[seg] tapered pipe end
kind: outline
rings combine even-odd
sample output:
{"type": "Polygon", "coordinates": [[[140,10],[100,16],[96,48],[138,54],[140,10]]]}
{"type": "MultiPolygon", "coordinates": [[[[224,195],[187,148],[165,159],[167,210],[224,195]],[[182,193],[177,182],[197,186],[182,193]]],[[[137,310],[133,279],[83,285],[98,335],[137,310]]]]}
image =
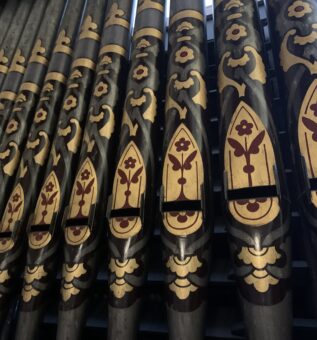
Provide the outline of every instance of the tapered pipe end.
{"type": "Polygon", "coordinates": [[[125,308],[119,308],[113,307],[109,305],[108,308],[108,340],[127,340],[125,339],[133,340],[137,339],[137,334],[139,323],[139,318],[140,300],[139,300],[129,307],[125,308]]]}
{"type": "Polygon", "coordinates": [[[74,309],[66,310],[59,310],[58,319],[58,324],[56,340],[78,340],[82,339],[83,328],[85,327],[86,322],[85,318],[86,318],[87,301],[86,301],[74,309]]]}
{"type": "Polygon", "coordinates": [[[198,308],[193,311],[189,312],[179,312],[167,306],[168,321],[169,325],[169,340],[199,340],[204,339],[205,329],[205,316],[206,304],[202,303],[198,308]]]}
{"type": "Polygon", "coordinates": [[[43,311],[44,310],[40,309],[39,310],[33,311],[32,312],[22,311],[19,312],[18,320],[16,329],[15,340],[33,340],[37,339],[39,330],[43,315],[43,311]]]}
{"type": "Polygon", "coordinates": [[[249,303],[248,301],[241,297],[242,305],[244,316],[247,338],[250,340],[292,340],[292,329],[293,325],[292,314],[292,302],[291,293],[288,293],[282,302],[269,306],[257,305],[249,303]]]}

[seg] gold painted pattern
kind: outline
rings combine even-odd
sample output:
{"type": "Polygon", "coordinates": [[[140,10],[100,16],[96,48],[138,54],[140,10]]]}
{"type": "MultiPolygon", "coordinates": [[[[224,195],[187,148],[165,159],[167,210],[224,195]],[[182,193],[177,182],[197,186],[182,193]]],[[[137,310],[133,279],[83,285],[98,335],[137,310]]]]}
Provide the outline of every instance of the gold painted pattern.
{"type": "Polygon", "coordinates": [[[81,31],[79,36],[79,40],[84,39],[90,39],[98,41],[100,40],[100,38],[99,34],[94,31],[98,30],[98,25],[94,22],[93,21],[91,16],[87,16],[82,26],[81,31]]]}
{"type": "Polygon", "coordinates": [[[128,283],[125,279],[125,274],[132,274],[135,270],[139,268],[139,264],[137,262],[135,258],[124,260],[126,261],[121,261],[117,259],[112,258],[110,259],[109,268],[110,272],[115,275],[115,281],[110,285],[110,289],[116,298],[120,299],[124,297],[128,293],[133,291],[134,287],[128,283]]]}
{"type": "Polygon", "coordinates": [[[10,67],[9,70],[9,72],[17,72],[23,74],[24,74],[25,70],[25,68],[23,64],[25,64],[26,60],[24,56],[22,55],[22,51],[19,49],[18,49],[15,54],[10,67]]]}
{"type": "MultiPolygon", "coordinates": [[[[204,180],[204,169],[201,154],[198,146],[193,136],[189,130],[184,124],[180,124],[173,136],[168,147],[163,168],[163,176],[164,202],[184,201],[191,200],[201,200],[201,190],[204,180]]],[[[172,234],[178,236],[187,236],[197,231],[202,225],[203,220],[202,211],[182,211],[178,212],[169,212],[163,214],[163,222],[166,229],[172,234]]]]}
{"type": "Polygon", "coordinates": [[[204,22],[204,17],[200,12],[193,10],[182,10],[184,11],[180,11],[176,14],[170,19],[170,26],[171,26],[177,21],[182,19],[186,19],[191,18],[204,22]]]}
{"type": "Polygon", "coordinates": [[[53,53],[63,53],[68,55],[72,55],[72,50],[70,46],[71,40],[66,34],[66,30],[62,30],[59,34],[57,39],[55,47],[53,51],[53,53]]]}
{"type": "Polygon", "coordinates": [[[63,269],[62,273],[63,281],[61,291],[62,298],[64,302],[67,302],[71,297],[79,294],[80,290],[79,289],[75,287],[73,282],[74,280],[79,278],[87,273],[84,263],[80,263],[76,264],[72,264],[74,265],[67,264],[63,264],[63,269]]]}
{"type": "Polygon", "coordinates": [[[41,266],[36,266],[32,268],[28,266],[27,265],[25,269],[24,280],[25,282],[22,291],[22,298],[24,302],[28,302],[34,297],[38,296],[41,292],[33,287],[33,282],[36,281],[40,281],[43,277],[47,276],[47,273],[43,265],[39,265],[41,266]]]}
{"type": "MultiPolygon", "coordinates": [[[[276,163],[274,151],[269,135],[259,117],[249,105],[243,101],[241,101],[234,113],[229,126],[225,143],[224,160],[225,171],[227,175],[229,190],[260,186],[276,185],[274,170],[276,163]]],[[[229,201],[229,209],[234,218],[238,221],[244,224],[256,227],[264,225],[274,220],[280,211],[279,199],[276,197],[272,198],[262,198],[246,200],[229,201]]]]}
{"type": "MultiPolygon", "coordinates": [[[[21,219],[24,209],[24,193],[23,189],[19,183],[14,189],[11,194],[5,209],[1,222],[0,231],[2,232],[13,231],[15,224],[21,219]]],[[[13,248],[14,244],[14,240],[10,238],[6,238],[1,240],[0,245],[0,253],[3,253],[13,248]]]]}
{"type": "Polygon", "coordinates": [[[126,58],[128,57],[128,53],[126,49],[119,45],[113,44],[108,44],[104,46],[100,49],[99,56],[100,56],[107,53],[116,53],[126,58]]]}
{"type": "Polygon", "coordinates": [[[125,14],[125,12],[121,9],[119,8],[119,4],[114,2],[109,11],[109,13],[106,19],[105,23],[105,27],[108,27],[114,25],[118,25],[128,29],[130,28],[130,24],[129,21],[123,18],[125,14]]]}
{"type": "Polygon", "coordinates": [[[72,68],[81,67],[90,68],[88,69],[95,70],[96,64],[91,60],[87,58],[79,58],[75,60],[72,65],[72,68]]]}
{"type": "Polygon", "coordinates": [[[143,28],[135,32],[133,36],[133,40],[137,40],[142,37],[145,36],[151,36],[158,39],[162,41],[163,37],[163,35],[161,31],[157,29],[152,27],[147,27],[149,28],[143,28]]]}
{"type": "MultiPolygon", "coordinates": [[[[144,160],[138,148],[134,142],[130,142],[126,147],[121,157],[116,170],[113,186],[113,191],[112,209],[141,208],[142,196],[144,194],[146,185],[146,174],[144,160]]],[[[110,219],[110,231],[116,238],[125,239],[134,236],[142,229],[142,222],[140,217],[119,217],[110,219]]]]}
{"type": "Polygon", "coordinates": [[[243,247],[237,257],[247,265],[252,265],[253,269],[252,273],[244,278],[244,281],[249,285],[253,285],[256,290],[260,293],[266,293],[270,288],[270,286],[278,284],[280,280],[268,272],[267,268],[269,265],[273,265],[281,258],[281,254],[276,250],[275,246],[270,247],[266,247],[257,249],[250,247],[243,247]]]}
{"type": "MultiPolygon", "coordinates": [[[[317,80],[315,79],[311,84],[304,98],[301,108],[298,121],[298,138],[300,150],[303,157],[306,163],[307,175],[309,179],[316,178],[317,176],[317,159],[315,149],[316,151],[317,139],[317,80]]],[[[311,195],[311,200],[314,206],[317,207],[317,192],[312,190],[311,195]]]]}
{"type": "MultiPolygon", "coordinates": [[[[69,205],[70,209],[68,215],[68,219],[74,219],[87,218],[89,215],[91,207],[96,204],[97,197],[98,191],[98,185],[97,176],[93,164],[89,158],[86,158],[77,174],[74,184],[69,205]]],[[[84,226],[75,226],[69,227],[65,229],[65,239],[68,244],[73,245],[78,245],[83,243],[89,238],[90,234],[90,229],[88,225],[84,226]]]]}
{"type": "Polygon", "coordinates": [[[198,256],[187,256],[184,260],[180,260],[177,256],[170,256],[165,266],[173,273],[175,273],[176,277],[173,282],[169,284],[169,289],[174,292],[178,299],[182,300],[186,300],[192,292],[197,291],[198,287],[189,280],[189,275],[196,273],[198,269],[202,266],[202,263],[199,261],[198,256]]]}
{"type": "Polygon", "coordinates": [[[44,55],[46,50],[42,45],[42,41],[39,39],[38,39],[35,44],[30,58],[29,63],[41,63],[39,64],[47,65],[48,63],[48,61],[44,55]]]}

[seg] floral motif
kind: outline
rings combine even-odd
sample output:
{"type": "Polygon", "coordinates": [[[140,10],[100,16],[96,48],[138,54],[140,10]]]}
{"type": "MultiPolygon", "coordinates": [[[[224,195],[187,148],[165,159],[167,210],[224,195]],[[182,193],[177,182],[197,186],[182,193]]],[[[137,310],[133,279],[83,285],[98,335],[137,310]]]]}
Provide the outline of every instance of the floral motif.
{"type": "Polygon", "coordinates": [[[194,29],[194,27],[190,22],[186,21],[183,22],[179,25],[178,26],[176,29],[176,32],[181,32],[185,30],[190,30],[194,29]]]}
{"type": "Polygon", "coordinates": [[[18,121],[14,119],[11,119],[7,125],[6,129],[6,133],[8,134],[12,134],[14,132],[18,130],[18,125],[19,127],[18,121]]]}
{"type": "Polygon", "coordinates": [[[195,274],[202,265],[202,263],[197,256],[188,256],[181,260],[175,256],[170,256],[165,266],[170,270],[171,273],[175,274],[175,278],[172,283],[169,284],[169,289],[174,292],[177,297],[181,300],[185,300],[189,297],[190,293],[197,291],[198,287],[193,283],[189,279],[191,274],[195,274]]]}
{"type": "Polygon", "coordinates": [[[108,65],[112,63],[113,62],[111,57],[106,55],[106,56],[103,57],[101,61],[101,65],[108,65]]]}
{"type": "Polygon", "coordinates": [[[64,110],[69,111],[77,106],[77,98],[75,96],[71,95],[69,95],[64,102],[64,107],[63,105],[64,110]]]}
{"type": "Polygon", "coordinates": [[[176,52],[175,57],[175,62],[180,63],[182,64],[194,59],[194,52],[192,49],[185,46],[183,46],[176,52]]]}
{"type": "Polygon", "coordinates": [[[238,199],[237,204],[244,206],[242,205],[246,205],[246,207],[248,211],[253,213],[258,211],[260,207],[260,204],[258,203],[264,203],[268,200],[265,198],[262,199],[260,198],[256,199],[244,200],[239,200],[238,199]]]}
{"type": "Polygon", "coordinates": [[[248,122],[244,119],[239,123],[241,124],[237,125],[235,129],[237,130],[239,136],[249,135],[253,134],[252,133],[253,124],[248,122]]]}
{"type": "MultiPolygon", "coordinates": [[[[183,211],[179,212],[171,212],[170,215],[174,217],[177,217],[177,221],[180,223],[185,223],[187,222],[189,217],[193,217],[195,214],[195,212],[193,211],[183,211]]],[[[178,181],[179,184],[183,185],[187,182],[185,178],[180,178],[178,181]]]]}
{"type": "Polygon", "coordinates": [[[300,0],[293,2],[293,4],[292,5],[288,7],[288,16],[290,17],[301,18],[307,14],[311,13],[312,11],[312,9],[309,3],[302,1],[298,1],[300,0]]]}
{"type": "Polygon", "coordinates": [[[131,167],[131,169],[135,168],[136,161],[137,160],[131,157],[128,158],[128,159],[124,161],[125,167],[125,169],[130,169],[131,167]]]}
{"type": "Polygon", "coordinates": [[[149,73],[147,66],[139,65],[134,69],[133,74],[133,78],[139,80],[143,79],[144,78],[148,77],[149,73]]]}
{"type": "Polygon", "coordinates": [[[117,220],[115,221],[119,222],[119,224],[121,228],[125,228],[129,227],[131,221],[132,223],[135,219],[135,217],[120,217],[115,219],[117,220]]]}
{"type": "Polygon", "coordinates": [[[246,27],[242,25],[234,24],[230,26],[226,32],[226,40],[228,41],[232,40],[233,41],[238,41],[240,38],[248,36],[247,35],[246,27]]]}
{"type": "Polygon", "coordinates": [[[85,169],[81,174],[81,179],[82,181],[87,180],[88,180],[90,175],[90,171],[87,169],[85,169]]]}
{"type": "Polygon", "coordinates": [[[39,123],[46,120],[47,116],[47,111],[45,111],[45,110],[41,108],[42,109],[40,109],[35,113],[34,120],[37,123],[39,123]]]}
{"type": "Polygon", "coordinates": [[[258,249],[252,248],[242,247],[241,251],[238,255],[238,257],[243,263],[247,265],[251,265],[253,269],[252,273],[244,278],[244,281],[249,285],[253,285],[256,290],[261,293],[264,293],[268,291],[271,285],[276,285],[279,283],[279,279],[272,276],[267,269],[269,265],[274,265],[281,258],[281,254],[278,252],[274,246],[270,247],[266,247],[258,249]]]}
{"type": "Polygon", "coordinates": [[[108,93],[108,84],[101,81],[100,81],[95,88],[94,92],[94,96],[98,97],[98,98],[102,96],[103,95],[108,93]]]}
{"type": "Polygon", "coordinates": [[[139,265],[135,259],[130,259],[123,261],[123,262],[117,259],[111,258],[109,265],[109,269],[113,275],[114,273],[115,279],[111,285],[110,284],[110,289],[113,293],[115,297],[120,299],[124,297],[126,293],[133,291],[134,287],[125,281],[125,276],[133,274],[135,270],[139,268],[139,265]]]}
{"type": "Polygon", "coordinates": [[[188,151],[190,143],[191,142],[187,140],[183,137],[181,137],[176,143],[175,141],[176,150],[177,152],[184,151],[188,151]]]}
{"type": "Polygon", "coordinates": [[[143,39],[140,40],[137,45],[136,48],[140,50],[141,49],[143,49],[147,47],[150,47],[151,45],[149,41],[143,38],[143,39]]]}
{"type": "Polygon", "coordinates": [[[20,195],[17,193],[13,195],[12,200],[14,202],[18,202],[20,199],[20,195]]]}
{"type": "Polygon", "coordinates": [[[131,98],[130,101],[131,106],[134,107],[138,106],[139,107],[145,103],[146,101],[146,96],[144,95],[140,96],[142,97],[136,98],[131,98]]]}
{"type": "Polygon", "coordinates": [[[45,189],[47,193],[48,191],[48,193],[53,191],[54,187],[54,184],[51,182],[50,182],[46,185],[45,189]]]}

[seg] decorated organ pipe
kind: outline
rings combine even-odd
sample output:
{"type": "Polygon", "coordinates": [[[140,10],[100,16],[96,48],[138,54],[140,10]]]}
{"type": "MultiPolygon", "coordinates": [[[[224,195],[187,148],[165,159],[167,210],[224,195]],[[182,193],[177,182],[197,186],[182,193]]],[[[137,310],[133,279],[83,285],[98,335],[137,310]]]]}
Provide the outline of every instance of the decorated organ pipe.
{"type": "Polygon", "coordinates": [[[133,1],[121,0],[109,0],[107,6],[106,17],[104,23],[95,79],[92,89],[86,125],[78,164],[70,197],[67,202],[67,209],[65,213],[64,232],[64,257],[59,314],[59,322],[66,325],[72,325],[74,317],[79,322],[75,324],[73,334],[63,331],[59,325],[58,339],[77,339],[79,334],[85,323],[85,313],[90,300],[91,287],[95,280],[98,269],[106,247],[106,218],[107,200],[111,189],[115,152],[118,139],[125,88],[125,79],[128,67],[128,61],[130,46],[130,22],[132,15],[133,1]]]}
{"type": "Polygon", "coordinates": [[[69,0],[59,30],[48,69],[37,106],[25,149],[21,157],[20,168],[8,202],[10,202],[14,208],[22,202],[13,219],[16,228],[20,228],[21,237],[25,238],[28,231],[28,238],[27,255],[22,292],[19,307],[19,315],[17,327],[16,339],[35,339],[41,324],[41,319],[48,299],[50,288],[54,281],[56,263],[45,263],[45,259],[52,253],[56,256],[56,247],[52,247],[52,250],[44,252],[41,246],[42,232],[35,233],[36,228],[25,230],[30,213],[34,208],[39,193],[42,177],[44,172],[47,159],[49,155],[51,142],[55,131],[66,87],[66,81],[69,75],[74,45],[82,15],[85,0],[69,0]],[[47,265],[50,270],[45,270],[47,265]]]}
{"type": "MultiPolygon", "coordinates": [[[[71,178],[82,137],[82,131],[85,123],[89,97],[95,69],[95,65],[100,42],[100,34],[105,12],[105,0],[88,0],[77,41],[74,48],[73,60],[69,77],[56,132],[52,144],[52,148],[48,159],[43,181],[37,197],[34,213],[29,222],[29,232],[28,236],[29,250],[28,262],[25,272],[26,278],[29,271],[31,287],[24,286],[24,288],[37,290],[38,285],[47,291],[45,284],[46,278],[56,274],[54,270],[61,233],[62,220],[65,204],[69,194],[71,178]],[[36,270],[37,274],[32,276],[32,270],[36,270]],[[36,280],[32,280],[35,276],[36,280]]],[[[59,321],[58,335],[59,339],[65,338],[70,339],[69,330],[73,333],[73,338],[77,338],[76,332],[77,328],[66,325],[67,320],[59,321]]]]}
{"type": "Polygon", "coordinates": [[[284,177],[282,160],[272,115],[272,100],[258,15],[255,0],[242,0],[238,2],[230,0],[216,2],[215,13],[215,25],[216,47],[218,59],[218,88],[220,100],[221,120],[221,135],[220,142],[224,192],[224,209],[231,251],[244,318],[247,338],[251,340],[285,339],[290,340],[292,331],[290,279],[291,261],[289,225],[289,201],[284,177]]]}
{"type": "Polygon", "coordinates": [[[210,147],[207,131],[208,123],[206,75],[204,12],[204,1],[193,1],[187,0],[181,1],[171,0],[170,8],[168,64],[165,115],[165,133],[163,143],[163,166],[161,198],[163,257],[164,264],[166,268],[166,297],[170,339],[198,340],[203,339],[206,302],[206,292],[209,276],[210,252],[210,240],[212,229],[212,205],[210,147]]]}
{"type": "MultiPolygon", "coordinates": [[[[24,29],[17,46],[12,60],[0,92],[0,140],[2,143],[2,137],[7,126],[7,122],[10,115],[23,79],[29,59],[31,56],[37,33],[43,17],[44,12],[49,0],[34,0],[33,5],[26,23],[25,24],[24,29]]],[[[1,146],[0,151],[1,153],[1,146]]]]}
{"type": "Polygon", "coordinates": [[[155,223],[155,210],[157,206],[156,179],[158,175],[158,143],[160,114],[163,110],[160,104],[162,100],[161,91],[163,85],[160,81],[164,48],[163,44],[164,28],[165,0],[154,1],[138,0],[134,30],[130,68],[123,112],[122,123],[115,167],[112,194],[109,203],[109,234],[108,238],[109,254],[108,340],[137,339],[138,322],[141,299],[141,290],[146,277],[148,257],[148,242],[155,223]]]}
{"type": "Polygon", "coordinates": [[[59,1],[50,0],[46,10],[35,41],[33,47],[31,55],[28,62],[22,82],[10,114],[6,128],[1,139],[0,156],[0,214],[2,214],[8,195],[13,184],[16,172],[17,172],[23,150],[24,149],[37,102],[47,69],[48,61],[52,52],[57,32],[58,27],[65,4],[65,0],[57,0],[59,1]]]}
{"type": "Polygon", "coordinates": [[[8,33],[4,38],[0,46],[0,89],[1,89],[7,74],[9,70],[10,65],[14,56],[18,42],[24,29],[24,26],[29,16],[34,0],[27,0],[25,1],[21,1],[11,22],[10,23],[10,29],[8,33]]]}
{"type": "Polygon", "coordinates": [[[317,3],[311,0],[295,1],[286,0],[282,2],[271,0],[267,1],[270,26],[272,35],[276,64],[279,68],[281,83],[281,92],[285,102],[293,159],[293,167],[295,171],[295,177],[297,184],[297,203],[302,214],[302,222],[305,238],[307,255],[314,284],[314,301],[315,315],[317,315],[317,263],[316,259],[317,251],[317,159],[316,155],[317,137],[317,9],[317,3]]]}
{"type": "Polygon", "coordinates": [[[20,231],[25,232],[25,226],[14,225],[23,209],[23,195],[22,188],[18,187],[18,195],[20,195],[20,202],[16,205],[12,206],[12,201],[6,202],[10,186],[12,186],[14,181],[14,175],[18,167],[21,153],[23,150],[32,116],[39,92],[47,67],[47,63],[52,51],[59,23],[65,4],[65,0],[51,0],[45,12],[44,18],[40,27],[34,47],[26,69],[22,84],[17,97],[4,135],[1,142],[0,163],[0,197],[1,211],[0,234],[1,243],[0,256],[0,269],[4,278],[1,283],[0,288],[1,295],[0,300],[0,316],[6,312],[14,284],[19,273],[21,262],[19,258],[24,250],[23,241],[20,236],[20,231]],[[5,210],[2,214],[2,212],[5,206],[5,210]]]}

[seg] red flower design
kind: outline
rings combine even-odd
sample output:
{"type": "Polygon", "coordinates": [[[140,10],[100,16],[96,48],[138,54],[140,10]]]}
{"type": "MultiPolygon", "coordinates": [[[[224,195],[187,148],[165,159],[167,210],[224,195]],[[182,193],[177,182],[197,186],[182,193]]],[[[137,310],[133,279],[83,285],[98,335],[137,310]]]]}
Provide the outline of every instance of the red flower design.
{"type": "Polygon", "coordinates": [[[134,220],[135,219],[134,217],[130,217],[126,218],[120,217],[121,218],[116,218],[116,221],[119,222],[120,222],[120,226],[121,228],[125,228],[129,227],[130,222],[134,220]]]}
{"type": "Polygon", "coordinates": [[[131,157],[128,158],[128,159],[124,161],[125,165],[125,169],[127,169],[131,168],[131,169],[135,168],[136,161],[137,160],[131,157]]]}
{"type": "Polygon", "coordinates": [[[178,152],[183,151],[187,151],[189,147],[190,143],[190,141],[189,141],[182,137],[183,138],[180,138],[175,144],[177,153],[178,152]]]}
{"type": "Polygon", "coordinates": [[[85,181],[83,180],[88,180],[90,175],[90,173],[86,168],[81,174],[81,180],[85,181]]]}
{"type": "Polygon", "coordinates": [[[52,192],[54,188],[54,184],[51,182],[50,182],[46,185],[45,190],[46,188],[46,192],[52,192]]]}
{"type": "Polygon", "coordinates": [[[18,202],[20,198],[20,196],[17,192],[13,197],[13,199],[12,197],[13,202],[18,202]]]}
{"type": "Polygon", "coordinates": [[[188,219],[188,217],[190,217],[194,216],[195,212],[193,211],[184,211],[180,212],[170,212],[171,216],[176,217],[177,217],[177,221],[180,223],[186,223],[188,219]]]}
{"type": "Polygon", "coordinates": [[[257,212],[259,210],[260,206],[259,202],[260,203],[263,203],[267,201],[267,199],[263,198],[264,199],[258,198],[260,199],[246,200],[239,200],[236,202],[240,205],[246,205],[247,210],[250,212],[257,212]]]}
{"type": "Polygon", "coordinates": [[[242,120],[239,125],[236,126],[236,130],[237,130],[239,136],[250,135],[252,132],[253,125],[252,123],[248,123],[246,120],[242,120]]]}

